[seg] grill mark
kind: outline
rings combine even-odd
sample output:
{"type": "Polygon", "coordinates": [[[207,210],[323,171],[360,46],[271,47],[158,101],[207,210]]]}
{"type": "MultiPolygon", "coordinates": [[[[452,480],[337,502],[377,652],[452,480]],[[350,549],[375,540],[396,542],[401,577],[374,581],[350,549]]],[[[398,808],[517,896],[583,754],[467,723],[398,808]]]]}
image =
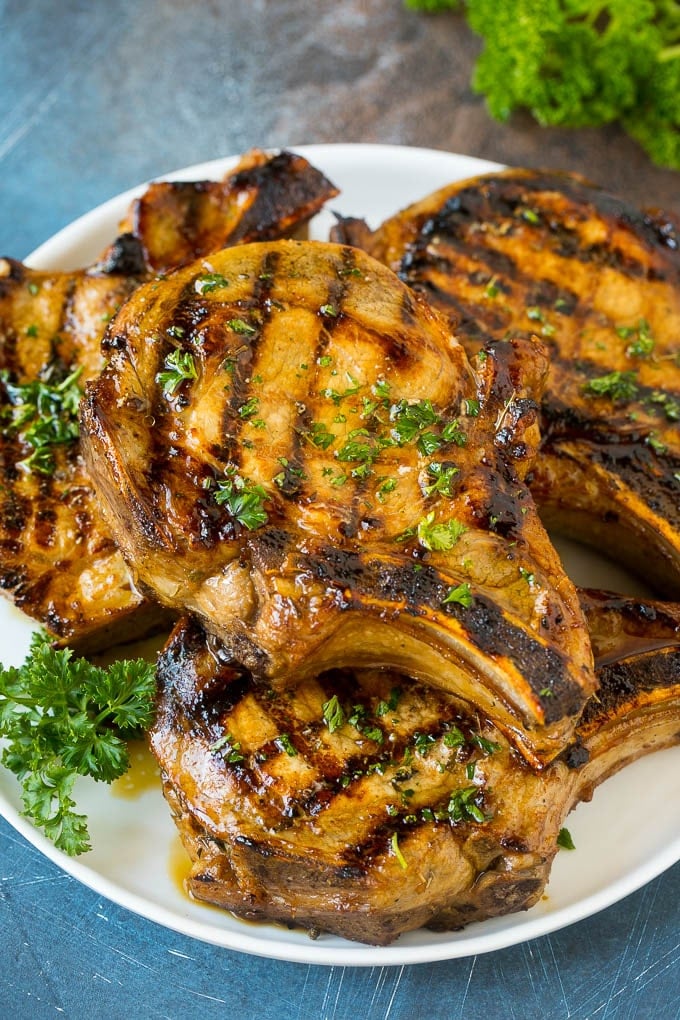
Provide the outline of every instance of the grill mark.
{"type": "Polygon", "coordinates": [[[338,192],[321,173],[299,157],[284,150],[271,158],[267,163],[245,169],[233,175],[230,182],[230,191],[253,193],[252,203],[245,210],[230,239],[231,244],[253,240],[270,240],[280,237],[293,222],[301,224],[330,197],[338,192]]]}
{"type": "MultiPolygon", "coordinates": [[[[481,303],[458,297],[454,286],[449,290],[439,285],[429,274],[436,270],[446,280],[453,280],[463,274],[469,278],[470,271],[461,269],[457,259],[441,249],[434,255],[426,249],[429,239],[419,248],[409,249],[402,261],[398,273],[403,282],[424,293],[431,301],[454,311],[459,329],[472,336],[481,336],[485,331],[497,336],[505,334],[512,317],[511,311],[504,312],[497,302],[481,303]]],[[[547,278],[536,279],[535,274],[527,275],[514,258],[493,248],[472,242],[469,238],[442,233],[442,238],[452,251],[466,259],[473,258],[480,266],[473,275],[485,275],[489,281],[497,276],[499,288],[507,294],[512,292],[507,282],[511,280],[523,294],[522,307],[553,307],[559,302],[560,314],[574,316],[581,307],[578,296],[572,291],[547,278]]]]}
{"type": "MultiPolygon", "coordinates": [[[[661,218],[641,211],[629,205],[623,200],[606,192],[567,175],[553,179],[549,175],[534,174],[530,176],[516,179],[521,186],[532,193],[558,191],[578,206],[583,204],[584,198],[590,202],[604,221],[613,221],[619,226],[628,230],[649,247],[651,254],[660,245],[668,250],[664,253],[669,261],[668,267],[671,275],[677,275],[680,270],[680,262],[678,258],[679,240],[677,226],[667,218],[661,218]]],[[[655,270],[650,269],[656,279],[665,279],[665,276],[657,276],[655,270]]],[[[636,265],[643,267],[642,263],[636,265]]]]}
{"type": "Polygon", "coordinates": [[[33,537],[37,546],[44,548],[49,548],[53,546],[58,525],[58,516],[52,508],[47,507],[36,512],[34,523],[33,537]]]}
{"type": "MultiPolygon", "coordinates": [[[[339,794],[354,787],[378,768],[395,773],[388,781],[394,788],[394,813],[385,821],[377,821],[357,843],[348,845],[346,853],[351,867],[365,870],[362,861],[386,850],[393,831],[412,832],[433,821],[411,813],[404,792],[421,765],[415,754],[407,764],[406,753],[417,736],[439,739],[454,726],[461,730],[466,742],[456,750],[455,762],[462,767],[478,753],[470,738],[479,728],[470,714],[463,711],[458,701],[439,692],[422,688],[433,720],[424,726],[419,715],[396,739],[379,744],[366,737],[355,753],[343,754],[319,742],[318,735],[325,726],[321,712],[318,720],[304,721],[297,713],[296,697],[272,699],[270,691],[247,674],[238,675],[228,666],[217,669],[193,706],[211,746],[232,731],[230,716],[246,697],[252,697],[274,724],[279,735],[288,734],[298,754],[316,775],[307,787],[287,786],[282,795],[281,817],[283,829],[301,816],[315,817],[330,809],[339,794]],[[434,700],[441,711],[435,711],[434,700]]],[[[204,673],[202,662],[215,669],[207,659],[201,625],[192,624],[187,638],[165,652],[161,663],[159,681],[175,702],[175,710],[180,714],[186,709],[182,701],[189,693],[187,675],[194,686],[204,673]]],[[[270,774],[265,763],[269,758],[287,753],[273,737],[250,749],[240,762],[217,759],[245,794],[261,795],[263,778],[270,774]],[[260,761],[262,774],[248,763],[249,757],[260,761]]],[[[367,691],[352,671],[336,670],[317,678],[325,700],[338,693],[347,706],[377,702],[381,691],[367,691]]],[[[455,789],[469,784],[462,779],[445,792],[421,790],[418,810],[444,808],[455,789]]],[[[403,678],[403,687],[421,687],[403,678]]],[[[456,828],[473,824],[462,822],[456,828]]],[[[480,799],[486,791],[480,788],[480,799]]]]}
{"type": "MultiPolygon", "coordinates": [[[[591,202],[604,222],[615,220],[621,226],[629,229],[649,245],[659,240],[658,232],[640,215],[615,198],[588,188],[581,182],[560,177],[559,184],[539,175],[531,177],[503,178],[486,178],[482,186],[463,189],[446,204],[447,217],[441,221],[465,227],[515,218],[517,209],[526,203],[526,191],[532,194],[532,207],[537,208],[537,198],[541,192],[557,192],[577,204],[581,217],[584,200],[591,202]]],[[[578,234],[566,228],[562,220],[549,219],[541,221],[541,234],[545,224],[548,228],[547,236],[560,239],[556,253],[589,264],[614,268],[633,278],[666,279],[665,274],[607,243],[584,246],[578,234]]],[[[670,275],[677,275],[677,270],[669,265],[670,275]]]]}
{"type": "MultiPolygon", "coordinates": [[[[278,488],[286,498],[292,499],[298,497],[305,490],[304,477],[304,469],[308,458],[307,445],[312,446],[304,437],[309,434],[314,417],[307,406],[297,409],[296,421],[290,431],[290,445],[285,455],[289,464],[283,467],[284,481],[278,488]]],[[[317,366],[327,350],[334,328],[342,317],[344,300],[353,271],[356,267],[355,251],[349,247],[344,247],[341,259],[342,269],[338,278],[331,281],[327,294],[326,304],[333,308],[337,315],[320,313],[321,323],[313,356],[315,375],[315,385],[319,384],[317,366]]]]}
{"type": "MultiPolygon", "coordinates": [[[[285,497],[292,499],[299,496],[304,489],[304,470],[307,459],[305,436],[310,432],[314,417],[306,404],[303,408],[298,406],[296,420],[290,432],[290,445],[285,455],[289,465],[283,467],[284,480],[279,489],[285,497]]],[[[343,277],[333,283],[328,292],[327,304],[336,309],[339,314],[335,316],[321,314],[321,326],[318,333],[313,358],[315,369],[315,384],[318,380],[317,367],[328,346],[335,323],[341,317],[344,298],[347,288],[346,279],[355,264],[354,252],[348,248],[343,251],[342,263],[347,271],[343,277]]]]}
{"type": "Polygon", "coordinates": [[[329,546],[318,549],[318,553],[300,555],[301,568],[339,592],[341,608],[384,611],[383,603],[392,604],[396,613],[400,611],[393,594],[398,591],[405,604],[402,612],[421,617],[427,609],[453,616],[473,645],[489,657],[509,657],[541,702],[547,725],[579,710],[582,702],[580,688],[570,677],[564,657],[552,647],[544,645],[529,633],[510,624],[496,604],[482,595],[475,595],[472,605],[466,608],[452,603],[442,605],[450,586],[435,567],[423,563],[421,571],[414,571],[412,563],[395,563],[329,546]]]}
{"type": "Polygon", "coordinates": [[[23,264],[13,259],[5,258],[0,261],[0,301],[7,303],[8,307],[6,317],[0,305],[0,367],[16,374],[17,368],[17,348],[18,338],[15,329],[10,328],[13,318],[13,299],[17,288],[26,278],[28,271],[23,264]]]}
{"type": "MultiPolygon", "coordinates": [[[[427,245],[435,238],[439,244],[443,239],[465,257],[473,257],[485,263],[494,274],[521,282],[529,303],[544,304],[539,295],[534,295],[535,278],[528,279],[509,255],[477,242],[485,234],[473,229],[478,226],[509,218],[514,221],[517,208],[526,203],[526,196],[512,193],[517,184],[515,180],[488,178],[481,187],[465,189],[449,199],[438,213],[423,222],[416,238],[403,258],[399,274],[405,282],[419,289],[426,289],[446,304],[452,305],[465,321],[470,318],[470,306],[456,307],[455,298],[427,277],[428,269],[438,267],[444,272],[458,271],[456,265],[439,253],[436,257],[427,252],[427,245]]],[[[585,247],[577,234],[548,212],[536,230],[543,239],[558,239],[558,246],[551,248],[552,253],[566,260],[572,259],[616,269],[625,277],[661,280],[678,275],[678,270],[669,263],[669,275],[614,248],[610,242],[585,247]]],[[[590,192],[585,192],[603,218],[612,214],[608,204],[620,214],[620,224],[629,228],[650,247],[650,255],[656,254],[653,245],[664,244],[671,258],[675,255],[675,234],[665,221],[660,225],[651,218],[637,213],[604,193],[590,192]]],[[[557,295],[564,303],[563,314],[572,314],[577,305],[576,296],[567,290],[563,293],[557,295]]],[[[582,207],[584,199],[584,185],[560,188],[582,207]]],[[[535,191],[541,190],[542,185],[530,180],[519,179],[520,186],[528,185],[535,191]]],[[[483,315],[487,328],[494,328],[483,315]]],[[[545,285],[554,286],[550,281],[542,281],[545,285]]]]}
{"type": "Polygon", "coordinates": [[[574,406],[561,404],[557,399],[545,400],[542,407],[544,432],[541,450],[559,457],[570,455],[563,448],[563,443],[578,442],[587,444],[590,450],[590,459],[620,477],[624,483],[644,500],[653,512],[675,526],[678,521],[678,475],[680,471],[680,456],[667,450],[663,453],[656,452],[646,440],[652,430],[648,428],[608,429],[606,419],[590,417],[574,406]]]}
{"type": "MultiPolygon", "coordinates": [[[[76,296],[79,288],[79,284],[83,282],[81,278],[74,275],[69,279],[60,311],[60,318],[57,328],[54,332],[52,343],[53,354],[55,358],[60,358],[59,349],[61,342],[60,334],[65,332],[68,336],[72,336],[75,332],[73,326],[74,321],[73,312],[76,296]]],[[[64,366],[69,369],[72,366],[64,366]]]]}
{"type": "Polygon", "coordinates": [[[102,260],[92,267],[90,274],[101,274],[113,276],[134,277],[143,278],[147,271],[144,250],[140,239],[131,232],[127,232],[118,236],[106,252],[102,260]]]}
{"type": "Polygon", "coordinates": [[[225,462],[236,465],[240,464],[240,435],[245,421],[239,415],[239,409],[247,400],[250,394],[252,376],[255,371],[257,350],[262,341],[271,312],[271,294],[279,260],[279,253],[270,251],[265,254],[252,289],[252,295],[248,305],[251,309],[257,309],[260,314],[255,333],[249,334],[242,355],[237,358],[232,375],[231,389],[228,398],[225,402],[222,421],[222,434],[226,437],[220,454],[220,458],[225,462]]]}
{"type": "Polygon", "coordinates": [[[671,689],[677,686],[680,675],[680,647],[671,647],[663,649],[655,649],[623,661],[606,664],[599,668],[600,685],[597,702],[592,699],[586,705],[583,716],[582,725],[584,726],[601,718],[605,713],[617,711],[626,700],[639,698],[641,691],[651,692],[657,690],[671,689]]]}

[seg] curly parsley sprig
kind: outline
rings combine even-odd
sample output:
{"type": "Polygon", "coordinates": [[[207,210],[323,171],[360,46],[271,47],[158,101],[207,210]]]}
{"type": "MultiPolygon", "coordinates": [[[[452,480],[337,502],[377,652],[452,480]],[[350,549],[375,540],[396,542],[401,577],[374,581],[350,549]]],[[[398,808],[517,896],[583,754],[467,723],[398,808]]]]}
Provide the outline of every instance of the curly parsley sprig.
{"type": "Polygon", "coordinates": [[[21,781],[23,813],[68,855],[77,855],[91,849],[86,817],[77,812],[72,790],[78,775],[109,783],[124,774],[130,764],[126,741],[150,725],[154,710],[155,668],[145,660],[121,660],[104,669],[81,658],[74,658],[71,649],[54,650],[44,630],[33,635],[27,658],[21,667],[0,667],[0,735],[5,741],[0,760],[21,781]]]}
{"type": "Polygon", "coordinates": [[[406,6],[432,13],[449,9],[462,11],[471,29],[482,38],[484,44],[473,72],[473,88],[485,96],[490,115],[506,122],[514,109],[527,108],[541,125],[569,127],[598,126],[618,121],[658,165],[680,168],[680,16],[674,0],[465,0],[405,0],[406,6]]]}

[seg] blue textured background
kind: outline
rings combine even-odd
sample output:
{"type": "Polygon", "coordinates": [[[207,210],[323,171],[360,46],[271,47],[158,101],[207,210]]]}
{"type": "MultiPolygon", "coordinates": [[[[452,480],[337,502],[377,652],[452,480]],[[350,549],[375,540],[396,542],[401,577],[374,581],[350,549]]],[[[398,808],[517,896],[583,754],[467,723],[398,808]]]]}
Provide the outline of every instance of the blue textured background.
{"type": "MultiPolygon", "coordinates": [[[[437,147],[510,163],[576,169],[639,203],[661,205],[680,214],[679,175],[653,168],[634,144],[616,129],[575,132],[546,131],[519,116],[503,128],[490,121],[468,84],[477,43],[458,17],[427,18],[405,11],[399,0],[221,0],[86,3],[0,2],[0,253],[22,258],[61,226],[119,191],[171,169],[248,149],[318,142],[376,141],[437,147]]],[[[40,855],[5,823],[0,821],[0,1016],[25,1018],[241,1017],[247,1020],[398,1020],[415,1017],[475,1020],[479,1018],[631,1020],[680,1017],[680,865],[602,914],[556,934],[488,956],[415,967],[362,969],[311,967],[275,962],[217,949],[155,926],[83,888],[40,855]]],[[[644,805],[633,805],[644,825],[644,805]]]]}

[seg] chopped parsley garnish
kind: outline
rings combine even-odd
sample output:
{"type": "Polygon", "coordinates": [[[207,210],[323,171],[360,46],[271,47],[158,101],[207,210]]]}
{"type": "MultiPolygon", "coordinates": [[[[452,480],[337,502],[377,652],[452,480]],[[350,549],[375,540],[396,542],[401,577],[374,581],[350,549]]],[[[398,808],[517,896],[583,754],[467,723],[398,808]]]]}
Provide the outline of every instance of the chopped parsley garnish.
{"type": "Polygon", "coordinates": [[[21,463],[29,470],[46,475],[54,474],[55,466],[53,447],[74,443],[79,438],[78,407],[83,392],[77,382],[83,369],[79,366],[58,383],[38,379],[24,384],[11,383],[7,370],[0,371],[0,382],[4,387],[10,406],[1,410],[4,435],[15,435],[33,448],[33,453],[21,463]]]}
{"type": "Polygon", "coordinates": [[[238,409],[238,414],[241,419],[250,419],[259,411],[259,398],[255,396],[252,396],[243,404],[238,409]]]}
{"type": "Polygon", "coordinates": [[[388,699],[379,701],[375,711],[376,716],[381,717],[387,714],[387,713],[396,711],[402,691],[397,687],[392,687],[388,699]]]}
{"type": "Polygon", "coordinates": [[[650,403],[661,407],[666,417],[670,421],[676,421],[680,420],[680,400],[661,390],[654,390],[651,394],[649,398],[650,403]]]}
{"type": "Polygon", "coordinates": [[[344,725],[346,720],[346,715],[337,695],[333,695],[330,699],[323,704],[322,708],[324,720],[330,733],[334,733],[344,725]]]}
{"type": "Polygon", "coordinates": [[[471,588],[469,582],[463,582],[459,585],[450,587],[446,595],[442,601],[442,605],[451,604],[458,604],[465,608],[469,608],[473,602],[473,597],[471,593],[471,588]]]}
{"type": "Polygon", "coordinates": [[[291,740],[288,734],[282,733],[275,738],[275,744],[290,757],[295,757],[298,753],[291,740]]]}
{"type": "Polygon", "coordinates": [[[384,502],[386,495],[395,490],[398,483],[396,479],[388,477],[381,480],[377,489],[377,497],[380,502],[384,502]]]}
{"type": "Polygon", "coordinates": [[[216,273],[207,273],[199,276],[195,279],[194,286],[197,293],[201,295],[214,291],[214,290],[228,286],[228,281],[222,274],[216,273]]]}
{"type": "Polygon", "coordinates": [[[349,386],[342,392],[332,388],[327,388],[320,393],[324,398],[332,400],[334,404],[338,405],[343,400],[358,393],[362,386],[349,372],[345,373],[349,386]]]}
{"type": "Polygon", "coordinates": [[[486,755],[491,755],[497,752],[501,749],[501,745],[482,736],[481,734],[473,733],[470,737],[470,741],[474,744],[486,755]]]}
{"type": "Polygon", "coordinates": [[[560,848],[570,850],[575,850],[576,848],[569,830],[565,828],[561,828],[559,831],[556,842],[560,848]]]}
{"type": "Polygon", "coordinates": [[[337,308],[333,304],[328,303],[321,306],[319,310],[323,316],[332,317],[332,318],[337,317],[339,313],[337,308]]]}
{"type": "Polygon", "coordinates": [[[535,225],[540,224],[541,220],[539,213],[535,210],[531,208],[526,207],[519,210],[519,216],[528,223],[535,225]]]}
{"type": "Polygon", "coordinates": [[[315,447],[326,450],[337,438],[335,434],[329,431],[323,423],[317,422],[313,422],[309,430],[306,434],[306,437],[315,447]]]}
{"type": "Polygon", "coordinates": [[[210,750],[214,753],[219,753],[226,762],[230,764],[236,764],[244,760],[244,756],[241,750],[241,746],[240,742],[236,741],[230,733],[224,735],[216,741],[210,746],[210,750]]]}
{"type": "Polygon", "coordinates": [[[411,403],[402,400],[391,408],[391,418],[393,422],[393,433],[400,446],[417,439],[420,433],[429,427],[439,423],[440,417],[434,409],[430,400],[423,400],[411,403]]]}
{"type": "Polygon", "coordinates": [[[416,446],[420,453],[425,456],[429,456],[438,451],[443,443],[441,436],[429,430],[421,433],[416,440],[416,446]]]}
{"type": "Polygon", "coordinates": [[[417,524],[417,536],[420,543],[424,548],[434,551],[446,551],[452,548],[464,533],[468,530],[466,526],[456,519],[436,522],[434,512],[431,512],[417,524]]]}
{"type": "Polygon", "coordinates": [[[446,808],[444,812],[435,812],[435,817],[439,820],[449,819],[454,824],[467,821],[482,823],[486,820],[486,816],[477,802],[481,796],[481,789],[474,785],[456,791],[451,795],[446,808]]]}
{"type": "Polygon", "coordinates": [[[657,454],[661,455],[667,453],[667,447],[665,443],[658,439],[655,433],[650,433],[645,440],[646,444],[652,448],[657,454]]]}
{"type": "Polygon", "coordinates": [[[336,451],[335,455],[338,460],[347,462],[358,461],[372,461],[377,456],[378,450],[376,450],[375,440],[367,430],[362,428],[358,428],[350,431],[346,440],[341,448],[336,451]]]}
{"type": "Polygon", "coordinates": [[[454,726],[445,732],[442,738],[444,745],[448,748],[456,748],[464,746],[466,740],[462,731],[458,727],[454,726]]]}
{"type": "Polygon", "coordinates": [[[336,459],[342,462],[357,462],[363,466],[352,471],[354,477],[364,477],[370,474],[370,467],[379,456],[382,450],[394,444],[391,438],[378,436],[363,428],[350,430],[344,443],[335,453],[336,459]]]}
{"type": "Polygon", "coordinates": [[[249,530],[255,530],[268,522],[268,515],[264,507],[264,503],[268,495],[262,486],[255,484],[231,471],[227,477],[216,482],[215,502],[226,507],[233,518],[249,530]]]}
{"type": "Polygon", "coordinates": [[[445,521],[435,522],[435,515],[433,510],[416,525],[408,528],[394,538],[396,542],[403,542],[413,537],[417,537],[421,545],[425,548],[432,551],[445,551],[453,547],[463,534],[468,530],[466,526],[456,519],[445,521]]]}
{"type": "Polygon", "coordinates": [[[398,833],[394,832],[391,838],[391,848],[401,868],[405,870],[408,868],[408,864],[401,851],[398,840],[398,833]]]}
{"type": "Polygon", "coordinates": [[[436,742],[436,737],[431,733],[420,733],[416,732],[414,735],[414,750],[422,757],[426,757],[428,753],[436,742]]]}
{"type": "Polygon", "coordinates": [[[621,338],[630,341],[626,348],[626,354],[630,357],[647,357],[654,349],[655,341],[652,335],[649,323],[644,319],[640,319],[638,323],[637,327],[619,327],[616,331],[621,338]]]}
{"type": "Polygon", "coordinates": [[[634,399],[638,392],[638,386],[636,380],[636,373],[632,371],[614,371],[599,377],[594,378],[584,385],[583,392],[589,395],[610,397],[614,402],[622,402],[634,399]]]}
{"type": "Polygon", "coordinates": [[[246,335],[254,334],[257,330],[255,326],[241,318],[235,318],[228,321],[227,324],[230,329],[237,334],[246,335]]]}
{"type": "Polygon", "coordinates": [[[194,356],[189,352],[176,348],[167,355],[164,362],[165,370],[160,372],[156,376],[156,380],[162,387],[165,397],[173,397],[180,386],[184,381],[197,379],[198,375],[194,356]]]}
{"type": "Polygon", "coordinates": [[[453,495],[453,479],[459,473],[459,469],[454,465],[431,462],[428,466],[428,473],[434,480],[425,486],[425,494],[430,495],[436,493],[440,493],[449,497],[453,495]]]}
{"type": "Polygon", "coordinates": [[[461,427],[457,419],[452,421],[443,426],[441,434],[442,438],[445,442],[452,442],[459,446],[464,446],[467,441],[467,436],[461,427]]]}
{"type": "Polygon", "coordinates": [[[124,774],[130,764],[126,741],[150,725],[154,713],[155,671],[152,665],[142,660],[115,662],[106,669],[95,666],[83,658],[74,659],[72,649],[54,650],[46,632],[38,632],[32,638],[28,657],[21,667],[0,668],[0,734],[6,742],[0,759],[21,781],[23,813],[51,839],[58,848],[73,856],[91,849],[86,817],[78,812],[72,795],[76,776],[85,775],[109,783],[124,774]]]}

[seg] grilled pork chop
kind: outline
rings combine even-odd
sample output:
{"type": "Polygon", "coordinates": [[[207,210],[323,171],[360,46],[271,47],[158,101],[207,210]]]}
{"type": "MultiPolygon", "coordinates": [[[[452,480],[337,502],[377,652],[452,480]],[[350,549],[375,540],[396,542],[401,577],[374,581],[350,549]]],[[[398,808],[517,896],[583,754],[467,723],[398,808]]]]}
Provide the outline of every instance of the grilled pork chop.
{"type": "Polygon", "coordinates": [[[645,215],[573,175],[512,169],[453,184],[427,197],[385,222],[374,234],[356,220],[341,223],[335,235],[366,248],[452,318],[461,341],[472,351],[488,336],[500,337],[524,331],[538,332],[549,348],[551,368],[542,404],[542,443],[531,486],[546,525],[614,554],[669,598],[680,595],[680,230],[662,215],[645,215]]]}
{"type": "Polygon", "coordinates": [[[274,155],[252,149],[222,181],[154,182],[132,206],[127,217],[120,225],[122,243],[138,242],[146,269],[157,275],[216,250],[239,243],[275,239],[296,234],[338,191],[323,174],[301,156],[284,150],[274,155]]]}
{"type": "Polygon", "coordinates": [[[572,747],[541,773],[530,769],[500,732],[467,702],[389,671],[329,672],[282,692],[236,668],[222,645],[187,618],[178,624],[160,659],[158,711],[150,742],[161,768],[165,793],[192,863],[188,889],[195,898],[215,903],[243,917],[282,922],[376,944],[388,944],[401,933],[422,926],[445,930],[532,906],[543,893],[566,814],[581,800],[589,799],[598,784],[639,756],[677,743],[680,738],[680,606],[638,602],[584,592],[584,602],[599,665],[600,692],[589,702],[572,747]]]}
{"type": "Polygon", "coordinates": [[[533,762],[549,759],[562,748],[594,684],[589,644],[577,597],[540,523],[522,478],[537,443],[535,400],[546,368],[541,346],[529,340],[494,342],[471,364],[440,318],[383,266],[355,249],[316,242],[277,242],[230,248],[138,290],[109,327],[109,343],[117,351],[82,403],[83,447],[116,540],[142,585],[167,606],[196,613],[246,667],[281,687],[334,665],[388,665],[459,693],[504,727],[533,762]]]}
{"type": "Polygon", "coordinates": [[[145,601],[132,582],[131,575],[103,522],[79,451],[77,410],[83,384],[101,369],[100,344],[105,322],[137,285],[135,277],[99,272],[45,273],[31,270],[16,261],[0,261],[0,392],[2,404],[0,527],[0,586],[16,605],[60,638],[76,642],[82,651],[109,640],[112,627],[120,639],[139,637],[156,623],[159,610],[145,601]]]}
{"type": "Polygon", "coordinates": [[[98,500],[80,454],[76,408],[85,383],[99,373],[103,365],[102,340],[106,323],[135,288],[155,272],[202,253],[209,244],[239,243],[244,237],[282,235],[301,226],[337,190],[304,159],[284,152],[270,157],[253,152],[224,181],[152,185],[134,205],[124,231],[91,269],[68,273],[38,272],[10,259],[0,260],[0,467],[3,483],[0,504],[0,587],[21,608],[59,638],[85,652],[138,637],[165,621],[168,614],[140,594],[102,519],[98,500]]]}

